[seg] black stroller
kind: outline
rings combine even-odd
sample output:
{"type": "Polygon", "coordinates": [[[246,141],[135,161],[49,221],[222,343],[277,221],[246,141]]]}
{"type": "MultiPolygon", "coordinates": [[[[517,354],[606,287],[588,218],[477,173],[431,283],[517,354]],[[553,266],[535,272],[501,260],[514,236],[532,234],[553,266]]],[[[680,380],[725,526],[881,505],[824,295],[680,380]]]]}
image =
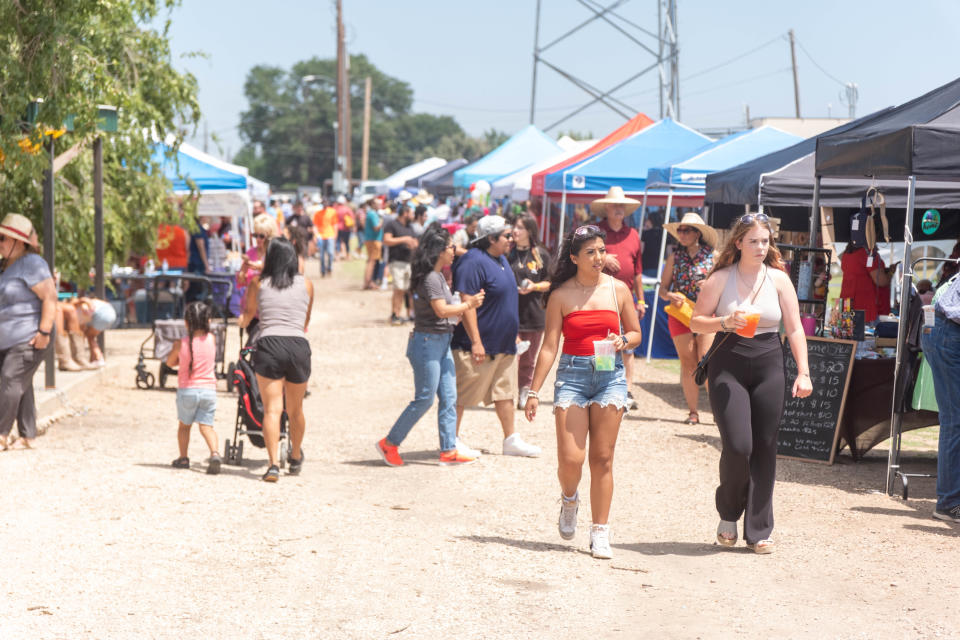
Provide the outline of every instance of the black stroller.
{"type": "MultiPolygon", "coordinates": [[[[232,440],[225,440],[224,461],[229,464],[241,465],[243,453],[243,441],[239,438],[246,435],[251,444],[258,448],[266,448],[262,430],[262,423],[264,415],[264,408],[252,364],[252,355],[255,350],[254,345],[241,348],[240,357],[231,371],[232,384],[237,393],[237,411],[235,423],[235,432],[232,440]]],[[[282,412],[280,421],[279,466],[283,469],[292,451],[287,425],[288,421],[286,412],[282,412]]]]}

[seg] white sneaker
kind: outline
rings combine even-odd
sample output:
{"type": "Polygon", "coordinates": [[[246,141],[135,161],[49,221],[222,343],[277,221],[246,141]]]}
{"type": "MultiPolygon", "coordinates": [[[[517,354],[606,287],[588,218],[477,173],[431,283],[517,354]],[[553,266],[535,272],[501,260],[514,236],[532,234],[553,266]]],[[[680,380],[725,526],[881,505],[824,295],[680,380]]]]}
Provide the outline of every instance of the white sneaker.
{"type": "Polygon", "coordinates": [[[565,540],[570,540],[575,537],[579,502],[579,497],[577,492],[572,500],[568,500],[561,493],[561,508],[558,523],[558,528],[560,536],[565,540]]]}
{"type": "Polygon", "coordinates": [[[537,446],[529,444],[523,441],[518,434],[515,433],[503,440],[503,455],[508,455],[526,457],[538,457],[541,453],[541,448],[537,446]]]}
{"type": "Polygon", "coordinates": [[[612,559],[612,554],[609,539],[609,525],[604,525],[592,524],[590,531],[590,546],[592,557],[600,559],[612,559]]]}
{"type": "Polygon", "coordinates": [[[477,458],[481,456],[482,452],[476,449],[471,448],[458,437],[456,439],[456,448],[459,452],[465,456],[470,457],[477,458]]]}

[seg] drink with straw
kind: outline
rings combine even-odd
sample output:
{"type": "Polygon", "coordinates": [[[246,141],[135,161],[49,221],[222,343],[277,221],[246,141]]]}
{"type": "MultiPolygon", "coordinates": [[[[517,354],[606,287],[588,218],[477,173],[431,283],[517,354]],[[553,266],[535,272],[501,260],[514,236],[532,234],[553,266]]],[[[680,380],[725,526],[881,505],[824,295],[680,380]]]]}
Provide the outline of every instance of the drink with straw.
{"type": "Polygon", "coordinates": [[[754,338],[761,314],[760,309],[752,305],[746,305],[735,312],[742,313],[746,322],[746,326],[736,330],[737,335],[747,338],[754,338]]]}

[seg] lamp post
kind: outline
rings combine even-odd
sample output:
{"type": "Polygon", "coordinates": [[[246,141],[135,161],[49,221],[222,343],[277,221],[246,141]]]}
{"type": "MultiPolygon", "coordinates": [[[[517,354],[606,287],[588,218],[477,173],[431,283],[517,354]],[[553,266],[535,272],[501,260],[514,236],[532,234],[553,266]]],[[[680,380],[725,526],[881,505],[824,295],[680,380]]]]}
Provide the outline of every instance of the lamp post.
{"type": "MultiPolygon", "coordinates": [[[[334,194],[337,195],[344,193],[342,168],[343,164],[340,154],[339,113],[333,123],[334,137],[334,165],[332,175],[332,189],[334,194]]],[[[328,81],[337,82],[333,78],[322,75],[310,74],[301,77],[301,82],[308,83],[319,81],[328,81]]]]}

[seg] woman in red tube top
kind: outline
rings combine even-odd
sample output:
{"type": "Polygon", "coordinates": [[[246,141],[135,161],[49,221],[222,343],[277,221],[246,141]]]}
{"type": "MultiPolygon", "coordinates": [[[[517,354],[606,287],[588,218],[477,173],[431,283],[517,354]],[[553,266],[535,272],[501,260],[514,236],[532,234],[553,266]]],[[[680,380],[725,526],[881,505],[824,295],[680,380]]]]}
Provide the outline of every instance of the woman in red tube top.
{"type": "Polygon", "coordinates": [[[591,555],[598,558],[611,558],[608,520],[613,488],[612,461],[623,412],[629,404],[621,351],[637,347],[641,339],[639,322],[631,293],[625,284],[602,272],[606,255],[603,232],[595,225],[580,226],[564,238],[562,251],[551,278],[547,304],[544,339],[525,406],[526,419],[534,420],[539,404],[539,392],[556,358],[562,333],[564,341],[555,382],[554,403],[558,451],[558,473],[562,494],[558,527],[561,537],[568,540],[575,536],[579,500],[578,489],[589,434],[590,450],[592,526],[590,532],[591,555]],[[595,355],[594,341],[610,341],[616,354],[612,363],[595,355]],[[612,364],[612,370],[605,370],[607,364],[612,364]]]}

